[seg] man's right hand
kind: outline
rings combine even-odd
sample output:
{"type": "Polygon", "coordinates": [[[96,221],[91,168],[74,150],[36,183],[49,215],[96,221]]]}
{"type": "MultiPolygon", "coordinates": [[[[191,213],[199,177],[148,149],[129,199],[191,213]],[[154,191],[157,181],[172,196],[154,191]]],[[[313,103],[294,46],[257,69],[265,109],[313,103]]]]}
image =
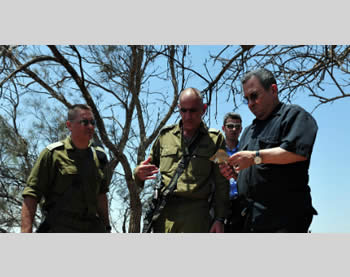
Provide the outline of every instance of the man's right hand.
{"type": "Polygon", "coordinates": [[[157,177],[153,175],[156,174],[157,174],[159,170],[155,165],[150,164],[151,157],[147,157],[149,158],[142,162],[141,163],[140,165],[136,167],[135,172],[136,177],[142,181],[143,181],[151,179],[155,179],[157,177]]]}

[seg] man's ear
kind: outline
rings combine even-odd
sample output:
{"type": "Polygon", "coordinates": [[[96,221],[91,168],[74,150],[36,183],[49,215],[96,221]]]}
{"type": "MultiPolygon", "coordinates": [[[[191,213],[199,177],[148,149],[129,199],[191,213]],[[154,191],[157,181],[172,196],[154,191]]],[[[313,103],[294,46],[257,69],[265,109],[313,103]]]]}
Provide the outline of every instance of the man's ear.
{"type": "Polygon", "coordinates": [[[205,113],[207,109],[208,105],[207,107],[207,104],[203,104],[203,113],[205,113]]]}
{"type": "Polygon", "coordinates": [[[71,122],[67,120],[66,122],[66,126],[70,131],[71,129],[71,122]]]}
{"type": "Polygon", "coordinates": [[[273,84],[271,85],[273,93],[278,94],[278,88],[276,84],[273,84]]]}

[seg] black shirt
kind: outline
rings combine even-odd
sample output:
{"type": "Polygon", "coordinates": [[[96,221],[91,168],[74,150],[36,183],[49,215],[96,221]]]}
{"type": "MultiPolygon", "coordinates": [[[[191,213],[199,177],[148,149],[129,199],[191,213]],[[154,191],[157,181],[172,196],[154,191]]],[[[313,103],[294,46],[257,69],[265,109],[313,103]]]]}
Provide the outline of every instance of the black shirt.
{"type": "Polygon", "coordinates": [[[305,161],[282,165],[274,164],[266,164],[254,165],[240,172],[237,182],[239,194],[246,196],[262,204],[271,210],[276,214],[290,214],[309,213],[318,214],[312,206],[310,191],[308,184],[309,178],[308,172],[312,151],[318,128],[315,120],[310,114],[300,107],[296,105],[288,105],[280,103],[266,120],[253,120],[252,124],[245,129],[241,138],[239,151],[248,150],[258,150],[279,147],[302,156],[307,157],[305,161]]]}

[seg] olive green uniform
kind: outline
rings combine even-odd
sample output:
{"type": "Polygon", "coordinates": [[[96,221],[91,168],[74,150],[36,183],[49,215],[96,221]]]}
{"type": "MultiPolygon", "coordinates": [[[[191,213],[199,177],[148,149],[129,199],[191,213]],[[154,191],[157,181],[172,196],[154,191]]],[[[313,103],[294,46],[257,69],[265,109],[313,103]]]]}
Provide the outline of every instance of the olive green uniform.
{"type": "MultiPolygon", "coordinates": [[[[225,140],[222,134],[218,130],[212,129],[208,129],[202,121],[198,131],[200,136],[199,141],[194,142],[198,145],[193,152],[192,157],[188,166],[178,180],[177,185],[160,216],[153,226],[155,232],[208,232],[210,227],[211,221],[209,214],[209,206],[208,199],[212,192],[212,183],[215,182],[215,217],[226,218],[229,200],[229,183],[220,173],[218,165],[213,163],[208,159],[220,148],[225,150],[225,140]]],[[[164,127],[159,136],[152,147],[150,155],[151,159],[150,163],[159,167],[162,181],[165,185],[163,189],[169,184],[184,153],[184,141],[180,124],[164,127]]],[[[135,182],[141,185],[142,182],[135,177],[135,182]]]]}
{"type": "Polygon", "coordinates": [[[99,194],[108,192],[108,186],[96,151],[103,151],[103,149],[98,147],[90,147],[85,150],[78,150],[73,144],[69,136],[64,140],[47,146],[41,153],[32,170],[22,195],[35,197],[41,204],[44,212],[48,213],[47,218],[50,228],[49,232],[98,232],[103,231],[102,224],[97,215],[97,198],[99,194]]]}

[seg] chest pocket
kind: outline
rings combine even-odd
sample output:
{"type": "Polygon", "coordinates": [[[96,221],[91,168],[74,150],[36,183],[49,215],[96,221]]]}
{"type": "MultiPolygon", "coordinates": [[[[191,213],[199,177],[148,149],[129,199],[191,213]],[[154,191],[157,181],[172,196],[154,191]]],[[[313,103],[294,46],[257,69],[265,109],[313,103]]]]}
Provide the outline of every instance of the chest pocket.
{"type": "Polygon", "coordinates": [[[280,145],[280,139],[279,141],[277,137],[262,137],[258,139],[259,149],[266,149],[276,147],[280,145]]]}
{"type": "Polygon", "coordinates": [[[209,149],[205,148],[198,148],[192,156],[189,166],[189,171],[196,175],[202,176],[206,176],[210,174],[212,162],[209,160],[212,155],[213,154],[207,150],[209,149]]]}
{"type": "Polygon", "coordinates": [[[178,150],[176,147],[166,146],[165,147],[161,149],[160,158],[160,168],[161,172],[170,172],[174,170],[176,165],[178,161],[178,150]]]}
{"type": "Polygon", "coordinates": [[[70,165],[64,164],[60,164],[59,170],[58,171],[58,175],[56,179],[55,185],[53,189],[53,192],[60,195],[62,194],[71,186],[76,182],[78,182],[78,170],[76,166],[72,164],[70,165]]]}

